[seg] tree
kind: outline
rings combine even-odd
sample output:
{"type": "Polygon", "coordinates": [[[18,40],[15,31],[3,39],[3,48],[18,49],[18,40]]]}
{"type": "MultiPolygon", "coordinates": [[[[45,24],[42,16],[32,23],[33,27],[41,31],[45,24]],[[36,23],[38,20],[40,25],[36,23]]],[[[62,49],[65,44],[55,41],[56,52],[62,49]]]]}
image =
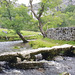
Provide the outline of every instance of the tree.
{"type": "Polygon", "coordinates": [[[0,7],[1,5],[0,10],[0,19],[1,25],[5,27],[6,28],[15,30],[15,31],[23,41],[25,43],[28,41],[26,40],[25,39],[20,32],[24,27],[30,23],[31,17],[32,16],[29,16],[27,7],[26,7],[23,5],[15,6],[15,1],[17,0],[10,1],[12,0],[2,0],[0,3],[0,7]]]}
{"type": "Polygon", "coordinates": [[[49,9],[50,11],[48,13],[51,11],[54,11],[50,9],[52,9],[59,5],[61,2],[60,0],[41,0],[41,3],[39,4],[40,8],[39,8],[37,13],[36,14],[33,8],[33,3],[32,5],[33,0],[30,0],[30,4],[31,10],[33,14],[38,21],[39,25],[38,26],[40,30],[41,34],[42,32],[43,37],[46,37],[46,33],[43,29],[44,24],[43,23],[42,16],[47,15],[48,17],[47,12],[49,9]]]}

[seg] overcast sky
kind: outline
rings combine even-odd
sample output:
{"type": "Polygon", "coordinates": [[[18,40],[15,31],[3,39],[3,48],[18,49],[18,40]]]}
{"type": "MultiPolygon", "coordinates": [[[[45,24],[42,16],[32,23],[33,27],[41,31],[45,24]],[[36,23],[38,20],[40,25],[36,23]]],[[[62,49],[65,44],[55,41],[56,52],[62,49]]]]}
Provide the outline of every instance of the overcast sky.
{"type": "MultiPolygon", "coordinates": [[[[29,0],[18,0],[19,5],[20,4],[22,3],[28,5],[29,5],[29,0]]],[[[40,0],[33,0],[33,4],[40,2],[40,0]]]]}

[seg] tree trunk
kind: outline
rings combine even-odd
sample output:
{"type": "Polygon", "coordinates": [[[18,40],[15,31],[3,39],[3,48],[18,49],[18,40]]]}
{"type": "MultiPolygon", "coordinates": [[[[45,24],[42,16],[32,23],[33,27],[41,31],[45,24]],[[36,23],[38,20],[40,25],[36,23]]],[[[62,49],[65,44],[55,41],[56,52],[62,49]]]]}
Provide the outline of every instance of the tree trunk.
{"type": "Polygon", "coordinates": [[[43,26],[40,20],[38,20],[39,22],[39,28],[41,33],[42,33],[44,39],[46,36],[46,34],[44,30],[43,31],[43,26]]]}
{"type": "Polygon", "coordinates": [[[23,41],[23,43],[27,43],[29,41],[25,40],[25,38],[23,36],[20,32],[17,32],[17,33],[19,36],[23,41]]]}
{"type": "Polygon", "coordinates": [[[39,22],[39,26],[38,26],[40,30],[41,34],[42,33],[44,39],[46,36],[46,34],[44,30],[43,31],[43,26],[40,18],[41,18],[42,15],[44,11],[44,5],[45,7],[44,3],[42,3],[41,8],[42,9],[38,12],[40,12],[39,15],[36,14],[33,8],[32,2],[34,1],[32,0],[30,0],[30,4],[31,10],[34,15],[38,21],[39,22]]]}

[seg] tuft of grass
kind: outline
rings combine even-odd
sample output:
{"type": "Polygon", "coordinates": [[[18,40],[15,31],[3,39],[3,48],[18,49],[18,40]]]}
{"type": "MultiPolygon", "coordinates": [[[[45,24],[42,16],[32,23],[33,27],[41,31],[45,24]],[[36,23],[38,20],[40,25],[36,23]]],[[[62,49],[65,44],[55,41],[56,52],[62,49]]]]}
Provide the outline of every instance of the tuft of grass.
{"type": "Polygon", "coordinates": [[[20,46],[14,46],[13,49],[20,49],[20,46]]]}

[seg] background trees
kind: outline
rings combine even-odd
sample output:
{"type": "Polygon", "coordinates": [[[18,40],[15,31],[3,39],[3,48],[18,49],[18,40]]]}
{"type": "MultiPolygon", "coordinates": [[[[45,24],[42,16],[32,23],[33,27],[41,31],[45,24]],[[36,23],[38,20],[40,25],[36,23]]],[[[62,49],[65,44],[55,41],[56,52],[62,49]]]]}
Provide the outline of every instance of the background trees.
{"type": "Polygon", "coordinates": [[[31,16],[29,16],[27,7],[23,6],[25,5],[19,5],[17,8],[15,5],[15,1],[7,0],[2,0],[0,3],[1,7],[0,8],[0,22],[3,28],[4,27],[9,29],[13,29],[19,36],[23,41],[24,43],[28,41],[27,40],[26,41],[22,35],[21,35],[20,31],[24,28],[25,28],[26,25],[30,24],[30,20],[32,19],[31,16]]]}
{"type": "Polygon", "coordinates": [[[75,25],[75,5],[68,5],[66,9],[60,14],[60,17],[63,21],[61,25],[57,27],[74,27],[75,25]]]}

